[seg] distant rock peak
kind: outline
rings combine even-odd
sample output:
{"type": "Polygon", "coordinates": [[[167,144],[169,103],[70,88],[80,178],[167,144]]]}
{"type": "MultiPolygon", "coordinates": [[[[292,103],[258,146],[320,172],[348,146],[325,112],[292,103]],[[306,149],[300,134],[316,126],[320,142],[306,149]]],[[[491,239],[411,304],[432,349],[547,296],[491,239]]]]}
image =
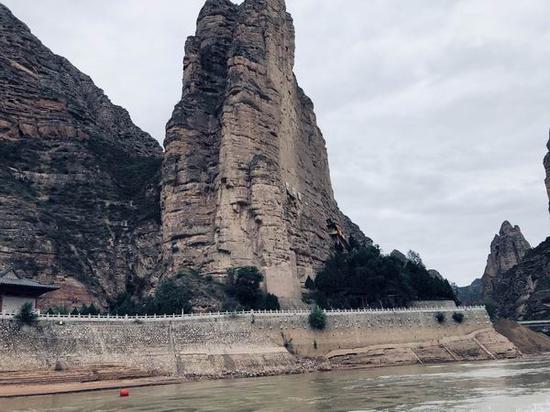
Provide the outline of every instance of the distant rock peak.
{"type": "Polygon", "coordinates": [[[501,226],[499,233],[500,235],[501,236],[509,234],[513,232],[518,232],[522,233],[520,227],[516,225],[514,227],[509,221],[505,220],[501,226]]]}
{"type": "Polygon", "coordinates": [[[500,281],[502,276],[509,270],[520,262],[524,256],[531,248],[530,244],[524,237],[519,226],[514,226],[506,219],[501,226],[499,234],[495,235],[490,247],[490,253],[487,260],[487,264],[482,279],[482,295],[486,298],[493,297],[495,283],[500,281]]]}

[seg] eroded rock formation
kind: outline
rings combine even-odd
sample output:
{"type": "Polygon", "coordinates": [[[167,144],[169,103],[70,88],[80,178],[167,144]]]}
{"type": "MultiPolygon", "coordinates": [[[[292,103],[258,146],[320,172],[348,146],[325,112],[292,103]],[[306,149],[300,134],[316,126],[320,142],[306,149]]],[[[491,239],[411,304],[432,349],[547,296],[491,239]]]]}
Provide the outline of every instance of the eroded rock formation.
{"type": "Polygon", "coordinates": [[[547,319],[550,315],[550,238],[549,238],[526,254],[520,263],[504,274],[495,285],[494,298],[498,306],[498,314],[502,317],[519,320],[538,319],[547,319]]]}
{"type": "Polygon", "coordinates": [[[160,232],[160,216],[158,184],[162,151],[157,142],[133,124],[127,112],[111,102],[89,77],[79,71],[65,59],[54,54],[39,41],[22,22],[15,18],[7,8],[0,4],[0,266],[13,265],[20,274],[47,282],[55,281],[63,288],[50,296],[51,302],[57,304],[79,305],[94,300],[100,303],[127,289],[145,287],[158,259],[160,232]]]}
{"type": "Polygon", "coordinates": [[[483,283],[481,278],[476,278],[471,284],[467,286],[461,287],[455,285],[453,288],[457,297],[462,305],[477,305],[483,303],[482,291],[483,293],[483,283]]]}
{"type": "Polygon", "coordinates": [[[170,272],[190,265],[209,273],[223,275],[228,267],[252,265],[263,268],[267,290],[291,305],[300,300],[301,283],[311,276],[332,251],[335,242],[347,242],[350,235],[358,242],[369,242],[356,226],[340,212],[333,195],[324,139],[317,125],[312,103],[299,86],[293,73],[294,57],[294,27],[283,0],[247,0],[239,6],[227,0],[208,0],[198,18],[196,35],[188,38],[185,49],[182,99],[177,105],[167,126],[162,182],[163,258],[170,272]]]}
{"type": "MultiPolygon", "coordinates": [[[[493,296],[498,306],[498,316],[514,319],[524,320],[529,319],[548,319],[550,315],[550,238],[547,238],[544,242],[526,253],[519,263],[509,270],[496,282],[493,296]]],[[[550,199],[550,153],[546,154],[543,162],[546,172],[545,184],[550,199]]],[[[550,151],[550,141],[547,146],[550,151]]]]}
{"type": "Polygon", "coordinates": [[[487,260],[487,264],[482,279],[482,298],[493,298],[494,293],[495,283],[510,269],[519,263],[526,253],[531,247],[524,237],[519,226],[513,226],[506,220],[502,225],[499,234],[495,235],[490,247],[490,253],[487,260]]]}
{"type": "MultiPolygon", "coordinates": [[[[494,289],[492,296],[498,307],[498,315],[502,317],[521,320],[534,319],[547,319],[550,315],[550,237],[535,248],[527,251],[518,262],[510,267],[493,282],[494,289]]],[[[545,184],[550,198],[550,152],[544,157],[544,165],[546,172],[545,184]]],[[[517,233],[518,244],[524,244],[517,233]]],[[[511,264],[516,259],[512,258],[511,264]]],[[[550,151],[550,141],[548,147],[550,151]]]]}

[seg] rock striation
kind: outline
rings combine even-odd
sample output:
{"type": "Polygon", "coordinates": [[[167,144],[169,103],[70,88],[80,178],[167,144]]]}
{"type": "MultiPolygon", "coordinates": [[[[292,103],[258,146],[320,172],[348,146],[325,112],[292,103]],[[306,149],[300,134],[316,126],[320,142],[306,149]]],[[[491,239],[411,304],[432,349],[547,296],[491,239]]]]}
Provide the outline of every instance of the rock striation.
{"type": "Polygon", "coordinates": [[[228,267],[253,265],[263,269],[267,291],[278,295],[286,306],[300,301],[301,286],[308,276],[312,277],[337,244],[344,248],[349,240],[365,243],[371,242],[338,208],[331,185],[325,142],[317,125],[312,102],[299,87],[294,74],[294,27],[283,0],[246,0],[239,6],[227,0],[207,0],[198,18],[196,34],[188,38],[185,47],[182,99],[176,106],[166,129],[165,156],[162,168],[162,253],[167,272],[174,272],[184,267],[199,268],[206,273],[223,276],[228,267]]]}
{"type": "Polygon", "coordinates": [[[157,263],[160,240],[159,180],[162,150],[156,141],[133,124],[126,110],[111,103],[103,91],[65,59],[52,53],[7,8],[0,5],[0,266],[12,265],[21,275],[47,282],[54,281],[62,286],[61,290],[51,295],[52,303],[60,304],[104,303],[106,299],[128,289],[145,288],[157,263]]]}
{"type": "MultiPolygon", "coordinates": [[[[511,259],[506,271],[497,277],[493,283],[493,291],[492,296],[498,307],[497,313],[501,317],[520,320],[539,319],[548,319],[550,315],[550,237],[535,248],[526,251],[516,263],[511,265],[516,259],[514,255],[511,259]]],[[[545,184],[550,198],[550,152],[545,157],[543,162],[546,172],[545,184]]],[[[520,236],[516,232],[517,243],[525,245],[520,236]]],[[[547,146],[550,151],[550,141],[547,146]]]]}
{"type": "Polygon", "coordinates": [[[520,263],[512,268],[501,277],[495,285],[494,298],[498,306],[498,313],[501,317],[518,320],[547,319],[550,315],[550,237],[538,246],[526,253],[520,263]]]}
{"type": "Polygon", "coordinates": [[[457,297],[462,305],[475,305],[483,303],[482,293],[483,291],[483,283],[481,278],[476,278],[470,285],[461,287],[453,284],[453,288],[457,297]]]}
{"type": "Polygon", "coordinates": [[[524,237],[519,226],[512,226],[509,221],[504,221],[498,234],[494,237],[490,247],[490,253],[487,260],[487,264],[482,279],[482,298],[494,298],[495,283],[499,281],[506,272],[519,263],[531,246],[524,237]]]}

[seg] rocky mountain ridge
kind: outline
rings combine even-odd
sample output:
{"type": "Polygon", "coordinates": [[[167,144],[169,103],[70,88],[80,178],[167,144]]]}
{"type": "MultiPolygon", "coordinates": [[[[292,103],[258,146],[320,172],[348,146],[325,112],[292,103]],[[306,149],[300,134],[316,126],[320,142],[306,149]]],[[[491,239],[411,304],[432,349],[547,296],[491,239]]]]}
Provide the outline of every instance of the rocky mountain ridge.
{"type": "Polygon", "coordinates": [[[162,149],[154,139],[133,124],[126,110],[112,104],[102,91],[93,84],[92,80],[64,59],[52,53],[4,6],[0,5],[0,262],[3,266],[12,265],[23,275],[62,286],[60,291],[50,295],[56,304],[89,303],[93,300],[105,303],[106,299],[131,287],[146,287],[157,264],[160,221],[158,190],[162,149]]]}
{"type": "MultiPolygon", "coordinates": [[[[491,243],[491,251],[481,283],[481,291],[477,280],[469,286],[457,289],[459,298],[464,295],[474,303],[483,303],[488,302],[496,307],[496,314],[500,317],[519,320],[540,319],[550,319],[550,237],[535,248],[531,248],[523,236],[518,226],[513,226],[505,220],[500,232],[491,243]]],[[[545,185],[550,200],[550,152],[545,156],[543,163],[546,173],[545,185]]],[[[550,150],[550,141],[546,147],[550,150]]]]}
{"type": "Polygon", "coordinates": [[[182,96],[167,126],[164,155],[156,141],[133,124],[127,112],[109,101],[101,89],[65,59],[52,53],[4,6],[0,5],[0,228],[0,266],[12,265],[19,274],[62,286],[43,306],[56,304],[72,306],[94,302],[103,305],[124,291],[136,297],[153,289],[160,277],[170,277],[188,268],[222,277],[230,266],[256,265],[265,273],[265,287],[289,306],[300,305],[302,283],[316,272],[335,248],[372,243],[339,209],[333,195],[324,139],[316,123],[313,104],[298,85],[294,73],[294,27],[283,0],[247,0],[238,6],[227,0],[207,0],[198,18],[196,35],[188,39],[185,50],[182,96]]]}

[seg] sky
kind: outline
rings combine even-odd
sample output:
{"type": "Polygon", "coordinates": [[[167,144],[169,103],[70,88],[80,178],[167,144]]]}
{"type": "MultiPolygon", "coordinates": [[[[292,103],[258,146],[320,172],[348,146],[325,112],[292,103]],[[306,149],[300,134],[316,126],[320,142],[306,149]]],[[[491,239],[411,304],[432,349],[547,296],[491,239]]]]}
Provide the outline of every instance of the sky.
{"type": "MultiPolygon", "coordinates": [[[[299,83],[315,103],[317,118],[327,142],[333,187],[340,206],[385,252],[413,249],[421,254],[427,267],[435,268],[458,285],[465,285],[483,273],[491,240],[505,219],[520,227],[533,247],[550,235],[548,205],[542,164],[550,125],[550,1],[542,0],[287,0],[287,7],[294,17],[296,28],[296,72],[299,83]]],[[[204,0],[0,0],[54,52],[66,57],[105,91],[112,101],[128,109],[134,122],[162,143],[166,123],[181,94],[183,49],[186,37],[194,33],[196,19],[204,0]]]]}

